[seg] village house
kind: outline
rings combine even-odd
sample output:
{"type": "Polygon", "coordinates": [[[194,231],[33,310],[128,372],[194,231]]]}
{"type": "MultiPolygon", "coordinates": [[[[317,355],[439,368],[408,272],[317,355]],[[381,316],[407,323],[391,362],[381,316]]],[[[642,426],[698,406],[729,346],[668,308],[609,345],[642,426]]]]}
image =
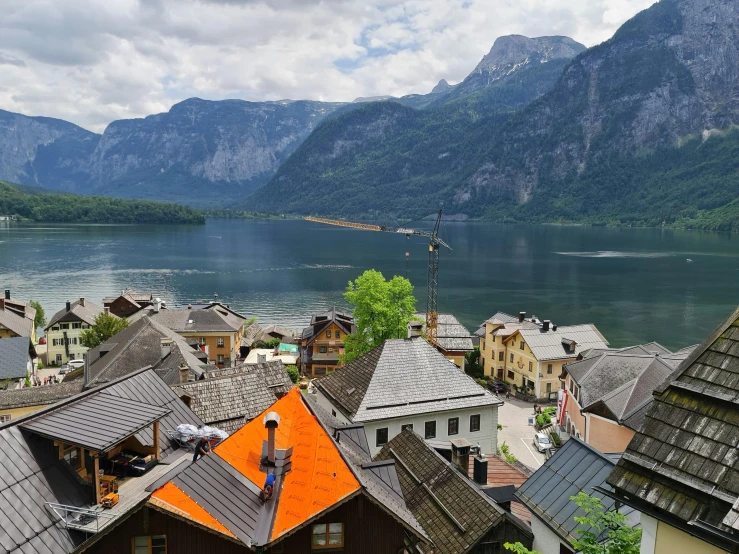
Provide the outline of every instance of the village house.
{"type": "Polygon", "coordinates": [[[138,293],[132,290],[122,290],[120,295],[116,297],[107,297],[103,299],[103,307],[108,309],[110,313],[122,318],[127,318],[144,309],[150,307],[156,303],[161,301],[154,298],[151,293],[138,293]]]}
{"type": "Polygon", "coordinates": [[[352,316],[338,311],[335,306],[329,311],[312,316],[310,326],[302,330],[300,342],[300,369],[303,374],[312,377],[316,377],[330,373],[341,366],[339,355],[344,353],[344,338],[357,331],[352,316]]]}
{"type": "Polygon", "coordinates": [[[426,532],[406,507],[393,465],[383,464],[381,468],[354,463],[341,446],[342,438],[333,436],[312,412],[298,389],[293,389],[273,405],[268,412],[246,424],[216,447],[211,454],[173,473],[166,481],[157,483],[149,501],[104,536],[94,537],[81,551],[93,553],[129,554],[133,544],[151,548],[147,552],[164,552],[150,547],[166,545],[167,554],[193,552],[246,553],[250,552],[298,554],[321,551],[340,551],[349,554],[396,554],[406,548],[422,547],[421,552],[431,552],[431,542],[426,532]],[[275,476],[272,498],[266,503],[260,498],[269,472],[275,476]]]}
{"type": "Polygon", "coordinates": [[[680,552],[692,552],[706,554],[735,553],[739,551],[739,479],[737,439],[739,430],[739,309],[737,309],[668,376],[654,391],[654,399],[639,429],[606,482],[615,489],[613,498],[642,512],[642,535],[641,552],[647,554],[670,554],[680,552]]]}
{"type": "Polygon", "coordinates": [[[7,383],[7,388],[15,388],[18,382],[33,375],[37,356],[35,348],[29,337],[15,337],[1,340],[0,341],[0,384],[4,382],[7,383]]]}
{"type": "Polygon", "coordinates": [[[652,401],[652,393],[692,351],[693,346],[673,353],[655,342],[621,349],[589,350],[582,353],[579,360],[565,364],[561,377],[564,387],[560,392],[561,398],[558,422],[568,434],[578,437],[602,452],[611,453],[623,452],[639,428],[652,401]]]}
{"type": "MultiPolygon", "coordinates": [[[[597,529],[577,522],[574,517],[586,515],[571,498],[581,492],[600,498],[605,510],[617,509],[627,517],[627,525],[632,527],[639,526],[640,513],[629,506],[618,505],[612,498],[605,495],[603,489],[612,490],[606,483],[606,479],[611,472],[618,458],[613,456],[607,456],[578,439],[571,438],[549,458],[514,494],[532,514],[531,527],[534,535],[533,549],[544,554],[576,554],[572,542],[580,537],[579,529],[598,533],[597,529]]],[[[604,530],[598,538],[605,540],[607,535],[604,530]]]]}
{"type": "Polygon", "coordinates": [[[608,343],[594,325],[557,326],[546,320],[542,321],[535,317],[527,319],[525,312],[521,312],[518,318],[502,313],[498,313],[483,324],[485,331],[480,339],[481,364],[487,376],[491,376],[516,387],[539,399],[555,400],[560,386],[559,377],[562,373],[563,364],[575,361],[580,353],[586,350],[608,348],[608,343]]]}
{"type": "Polygon", "coordinates": [[[95,317],[104,310],[83,297],[74,302],[67,301],[65,308],[55,313],[45,328],[47,343],[47,364],[59,366],[66,363],[70,360],[81,359],[88,348],[83,346],[80,339],[80,333],[94,325],[95,317]]]}
{"type": "MultiPolygon", "coordinates": [[[[440,314],[437,315],[437,347],[442,354],[459,368],[464,370],[466,360],[465,355],[474,350],[473,339],[468,330],[451,314],[440,314]]],[[[426,314],[422,313],[418,313],[413,316],[418,320],[425,322],[426,318],[426,314]]],[[[423,329],[425,335],[426,328],[424,322],[423,329]]]]}
{"type": "Polygon", "coordinates": [[[29,337],[32,342],[36,343],[36,332],[34,321],[36,311],[31,307],[18,301],[11,299],[9,290],[5,290],[5,295],[0,300],[0,339],[15,337],[29,337]]]}
{"type": "Polygon", "coordinates": [[[422,337],[420,322],[412,321],[409,325],[409,339],[391,339],[341,368],[315,382],[316,396],[320,405],[344,423],[364,423],[373,456],[405,428],[412,428],[436,448],[450,452],[451,440],[463,438],[480,447],[484,453],[494,453],[497,446],[498,407],[503,404],[496,396],[476,383],[422,337]]]}
{"type": "Polygon", "coordinates": [[[208,354],[208,359],[220,367],[229,367],[234,365],[240,353],[240,347],[243,334],[243,326],[246,318],[219,302],[214,302],[199,308],[194,307],[171,309],[158,309],[158,305],[138,313],[151,317],[153,321],[173,330],[184,337],[196,340],[201,349],[208,354]]]}

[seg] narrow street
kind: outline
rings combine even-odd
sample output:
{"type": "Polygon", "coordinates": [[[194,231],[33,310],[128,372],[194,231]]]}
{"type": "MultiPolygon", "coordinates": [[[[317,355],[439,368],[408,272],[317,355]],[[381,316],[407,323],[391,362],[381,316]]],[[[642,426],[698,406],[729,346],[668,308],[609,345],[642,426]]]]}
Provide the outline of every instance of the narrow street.
{"type": "Polygon", "coordinates": [[[512,397],[510,400],[505,400],[505,404],[499,408],[499,423],[504,428],[498,432],[498,443],[499,447],[504,441],[510,448],[510,452],[521,462],[533,470],[537,469],[545,462],[545,454],[537,452],[532,443],[535,432],[534,426],[528,425],[528,418],[533,416],[533,404],[527,403],[512,397]]]}

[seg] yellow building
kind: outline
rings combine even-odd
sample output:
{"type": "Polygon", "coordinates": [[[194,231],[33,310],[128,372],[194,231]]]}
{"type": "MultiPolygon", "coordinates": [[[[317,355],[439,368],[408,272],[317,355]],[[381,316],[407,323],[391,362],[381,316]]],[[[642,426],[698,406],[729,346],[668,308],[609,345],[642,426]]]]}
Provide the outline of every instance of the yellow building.
{"type": "Polygon", "coordinates": [[[36,343],[36,331],[34,322],[36,311],[26,303],[10,298],[10,291],[6,289],[4,297],[0,298],[0,338],[25,337],[29,337],[34,344],[36,343]]]}
{"type": "Polygon", "coordinates": [[[578,354],[588,349],[608,347],[608,343],[593,324],[561,327],[551,324],[549,320],[541,321],[535,317],[527,318],[525,312],[521,312],[518,318],[499,312],[485,322],[476,334],[480,340],[480,361],[486,375],[528,391],[537,398],[556,399],[557,391],[560,387],[559,378],[564,363],[577,360],[578,354]]]}
{"type": "Polygon", "coordinates": [[[74,302],[67,301],[65,308],[57,312],[51,319],[45,328],[47,341],[47,364],[59,366],[71,360],[81,360],[88,349],[81,342],[80,335],[84,329],[89,329],[94,323],[95,317],[104,310],[83,297],[74,302]]]}

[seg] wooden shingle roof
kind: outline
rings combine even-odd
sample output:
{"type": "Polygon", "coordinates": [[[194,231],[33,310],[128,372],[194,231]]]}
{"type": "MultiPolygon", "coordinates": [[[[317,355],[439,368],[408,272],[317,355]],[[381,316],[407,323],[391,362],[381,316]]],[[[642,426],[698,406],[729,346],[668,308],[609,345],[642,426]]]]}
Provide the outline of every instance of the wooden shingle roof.
{"type": "MultiPolygon", "coordinates": [[[[739,339],[739,308],[685,360],[655,392],[653,405],[646,414],[642,425],[608,480],[618,493],[647,510],[683,524],[696,520],[725,532],[732,527],[723,523],[739,497],[739,339]]],[[[715,535],[706,532],[704,539],[718,544],[715,535]]]]}

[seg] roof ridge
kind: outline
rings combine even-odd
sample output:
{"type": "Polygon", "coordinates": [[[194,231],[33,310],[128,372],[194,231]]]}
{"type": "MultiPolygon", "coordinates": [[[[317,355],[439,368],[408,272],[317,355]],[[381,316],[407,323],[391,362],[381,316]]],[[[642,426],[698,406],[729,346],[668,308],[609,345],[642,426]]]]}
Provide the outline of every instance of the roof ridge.
{"type": "MultiPolygon", "coordinates": [[[[125,350],[132,344],[134,340],[138,338],[145,329],[151,327],[149,317],[145,316],[133,323],[132,327],[140,321],[145,323],[127,342],[123,347],[116,355],[116,357],[111,357],[98,373],[90,382],[94,382],[104,373],[117,358],[120,353],[125,350]]],[[[103,357],[99,357],[95,363],[103,357]]],[[[115,335],[109,339],[109,340],[115,337],[115,335]]],[[[122,333],[125,329],[121,331],[122,333]]]]}

